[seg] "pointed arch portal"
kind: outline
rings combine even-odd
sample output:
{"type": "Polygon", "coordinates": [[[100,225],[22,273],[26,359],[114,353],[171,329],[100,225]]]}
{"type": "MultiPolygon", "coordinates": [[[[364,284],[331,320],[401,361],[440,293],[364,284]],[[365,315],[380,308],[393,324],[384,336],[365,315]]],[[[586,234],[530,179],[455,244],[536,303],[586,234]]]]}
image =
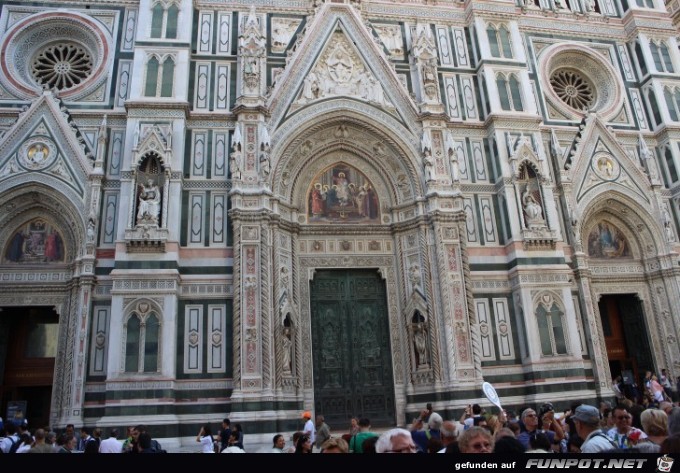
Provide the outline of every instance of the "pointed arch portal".
{"type": "Polygon", "coordinates": [[[392,426],[396,423],[394,391],[385,284],[375,270],[362,270],[348,269],[344,270],[318,270],[311,284],[311,318],[315,412],[324,416],[329,425],[347,425],[351,417],[367,417],[373,426],[392,426]]]}

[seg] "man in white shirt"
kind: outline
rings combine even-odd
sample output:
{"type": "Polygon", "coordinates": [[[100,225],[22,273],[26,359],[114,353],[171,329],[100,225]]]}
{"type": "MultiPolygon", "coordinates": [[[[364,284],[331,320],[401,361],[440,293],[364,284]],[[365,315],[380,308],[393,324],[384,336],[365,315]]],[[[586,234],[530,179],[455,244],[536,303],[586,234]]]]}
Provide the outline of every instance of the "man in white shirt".
{"type": "Polygon", "coordinates": [[[99,449],[99,453],[122,453],[122,441],[117,440],[118,433],[118,429],[111,429],[109,434],[109,438],[102,440],[99,449]]]}
{"type": "Polygon", "coordinates": [[[310,437],[310,442],[314,445],[316,435],[316,431],[314,423],[312,420],[312,415],[310,411],[306,411],[302,413],[302,418],[306,421],[303,428],[303,433],[310,437]]]}

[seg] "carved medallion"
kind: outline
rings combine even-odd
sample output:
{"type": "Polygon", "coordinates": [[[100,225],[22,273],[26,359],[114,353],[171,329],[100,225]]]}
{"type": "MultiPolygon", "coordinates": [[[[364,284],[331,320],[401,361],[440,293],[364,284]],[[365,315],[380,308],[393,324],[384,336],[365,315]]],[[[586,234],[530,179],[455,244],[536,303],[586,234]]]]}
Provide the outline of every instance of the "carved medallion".
{"type": "Polygon", "coordinates": [[[41,170],[46,168],[54,162],[57,156],[57,150],[55,144],[49,139],[43,137],[28,139],[21,147],[18,156],[20,165],[28,170],[41,170]]]}

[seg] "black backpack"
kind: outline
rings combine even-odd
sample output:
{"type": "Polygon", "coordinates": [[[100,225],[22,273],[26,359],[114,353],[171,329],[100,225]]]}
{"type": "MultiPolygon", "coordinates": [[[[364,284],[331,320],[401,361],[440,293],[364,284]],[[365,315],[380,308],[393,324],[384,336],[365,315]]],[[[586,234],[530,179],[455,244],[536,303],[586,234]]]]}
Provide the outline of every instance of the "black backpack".
{"type": "Polygon", "coordinates": [[[13,442],[8,452],[9,453],[16,453],[16,452],[21,445],[21,441],[18,439],[15,440],[13,437],[7,437],[13,442]]]}

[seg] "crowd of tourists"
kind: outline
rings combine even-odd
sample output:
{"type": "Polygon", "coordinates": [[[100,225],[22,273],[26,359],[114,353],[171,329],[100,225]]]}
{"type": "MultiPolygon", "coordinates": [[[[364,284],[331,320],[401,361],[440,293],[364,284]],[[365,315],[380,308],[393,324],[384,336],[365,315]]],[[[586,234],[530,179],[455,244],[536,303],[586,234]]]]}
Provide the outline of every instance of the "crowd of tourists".
{"type": "MultiPolygon", "coordinates": [[[[289,438],[281,432],[275,435],[267,452],[276,453],[497,453],[510,454],[533,453],[589,453],[612,452],[645,453],[680,453],[680,414],[679,389],[674,390],[664,369],[658,376],[648,370],[640,386],[630,380],[617,377],[613,380],[614,399],[601,402],[598,406],[574,402],[564,411],[558,413],[551,402],[508,410],[491,407],[488,413],[481,404],[469,404],[458,419],[445,419],[428,404],[406,429],[400,427],[375,433],[368,418],[352,418],[348,426],[341,429],[332,429],[321,414],[317,414],[314,421],[311,411],[304,411],[301,416],[303,427],[289,438]]],[[[82,427],[77,436],[74,426],[69,424],[61,434],[40,428],[30,432],[26,421],[19,424],[8,422],[2,426],[4,434],[0,439],[0,453],[165,453],[159,442],[153,439],[144,425],[128,427],[126,436],[120,439],[118,429],[112,428],[104,439],[101,429],[82,427]]],[[[202,425],[195,439],[200,453],[245,453],[243,428],[225,417],[215,435],[209,423],[202,425]]]]}

